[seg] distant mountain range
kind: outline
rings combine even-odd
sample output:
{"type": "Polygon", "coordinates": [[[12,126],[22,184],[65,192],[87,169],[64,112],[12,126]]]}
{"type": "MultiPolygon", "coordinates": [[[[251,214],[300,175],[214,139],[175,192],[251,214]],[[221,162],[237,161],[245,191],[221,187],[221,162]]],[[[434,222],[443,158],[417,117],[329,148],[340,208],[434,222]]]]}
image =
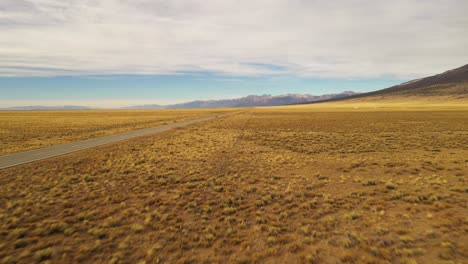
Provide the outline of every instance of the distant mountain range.
{"type": "MultiPolygon", "coordinates": [[[[366,93],[356,93],[352,91],[346,91],[341,93],[321,95],[319,96],[307,94],[263,95],[250,95],[242,98],[232,99],[197,101],[168,105],[156,105],[158,104],[132,106],[121,109],[179,109],[202,108],[220,108],[243,107],[274,106],[296,104],[312,104],[324,102],[339,101],[375,101],[400,99],[413,100],[416,98],[444,101],[453,100],[460,102],[468,101],[468,63],[467,65],[432,76],[418,79],[407,82],[384,89],[366,93]]],[[[71,105],[69,106],[21,106],[5,108],[0,108],[0,110],[78,110],[93,109],[88,107],[71,105]]]]}
{"type": "MultiPolygon", "coordinates": [[[[289,94],[272,96],[274,95],[250,95],[245,97],[234,99],[210,100],[203,101],[201,100],[177,104],[167,105],[159,105],[155,104],[147,105],[140,105],[121,108],[124,109],[181,109],[204,108],[221,108],[242,107],[273,106],[293,104],[340,98],[359,94],[352,91],[346,91],[341,93],[321,95],[319,96],[307,94],[289,94]]],[[[81,110],[94,109],[89,107],[79,106],[16,106],[18,107],[0,108],[0,110],[81,110]]]]}
{"type": "Polygon", "coordinates": [[[179,109],[202,108],[220,108],[243,107],[271,106],[275,106],[293,104],[340,98],[358,94],[352,91],[346,91],[338,94],[328,94],[319,96],[307,94],[289,94],[272,96],[274,95],[251,95],[235,99],[210,100],[202,101],[202,100],[170,105],[143,105],[128,107],[125,109],[179,109]]]}

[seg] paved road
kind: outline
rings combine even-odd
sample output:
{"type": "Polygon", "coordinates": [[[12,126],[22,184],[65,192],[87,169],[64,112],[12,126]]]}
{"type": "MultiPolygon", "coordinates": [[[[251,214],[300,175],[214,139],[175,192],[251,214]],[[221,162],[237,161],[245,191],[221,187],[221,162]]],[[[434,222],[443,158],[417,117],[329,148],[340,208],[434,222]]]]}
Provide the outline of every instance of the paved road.
{"type": "Polygon", "coordinates": [[[230,113],[221,115],[213,116],[166,125],[123,133],[96,138],[70,143],[57,145],[49,147],[13,154],[2,156],[0,156],[0,169],[2,169],[45,159],[70,153],[103,145],[120,141],[152,134],[157,132],[161,132],[189,125],[235,114],[236,113],[230,113]]]}

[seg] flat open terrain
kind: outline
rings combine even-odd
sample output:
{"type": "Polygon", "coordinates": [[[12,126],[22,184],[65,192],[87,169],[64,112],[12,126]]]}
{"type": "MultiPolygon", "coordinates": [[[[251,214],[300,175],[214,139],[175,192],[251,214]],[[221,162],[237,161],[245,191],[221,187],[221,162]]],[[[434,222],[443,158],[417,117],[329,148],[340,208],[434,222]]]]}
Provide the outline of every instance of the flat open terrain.
{"type": "Polygon", "coordinates": [[[9,154],[54,145],[103,136],[115,134],[139,129],[152,127],[209,116],[218,113],[229,111],[225,109],[217,109],[215,110],[115,110],[111,111],[101,110],[65,111],[0,111],[0,155],[9,154]]]}
{"type": "Polygon", "coordinates": [[[0,156],[0,169],[7,168],[29,163],[63,155],[83,150],[97,147],[126,140],[132,139],[140,137],[171,130],[176,128],[180,128],[198,123],[205,122],[218,118],[222,118],[228,116],[240,113],[238,112],[211,116],[186,121],[173,123],[144,129],[134,130],[128,132],[95,138],[47,147],[13,154],[2,156],[0,156]]]}
{"type": "Polygon", "coordinates": [[[424,108],[377,107],[357,108],[348,106],[322,109],[314,107],[265,108],[172,131],[105,146],[14,168],[0,170],[0,258],[4,263],[53,261],[57,263],[80,262],[137,263],[298,263],[466,263],[468,248],[468,109],[452,107],[424,108]]]}

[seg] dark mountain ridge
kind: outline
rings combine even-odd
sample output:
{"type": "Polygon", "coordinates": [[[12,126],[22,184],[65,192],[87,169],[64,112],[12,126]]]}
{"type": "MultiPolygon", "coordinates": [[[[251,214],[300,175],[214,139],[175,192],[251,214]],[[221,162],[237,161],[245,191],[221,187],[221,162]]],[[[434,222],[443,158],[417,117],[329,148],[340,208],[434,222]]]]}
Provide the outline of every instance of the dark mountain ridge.
{"type": "Polygon", "coordinates": [[[162,105],[145,105],[128,107],[127,109],[179,109],[202,108],[221,108],[244,107],[274,106],[303,103],[306,102],[336,98],[341,98],[357,94],[351,90],[336,94],[327,94],[318,96],[307,94],[293,94],[277,95],[275,96],[267,94],[263,95],[251,95],[244,97],[233,99],[211,100],[200,100],[177,104],[161,106],[162,105]]]}

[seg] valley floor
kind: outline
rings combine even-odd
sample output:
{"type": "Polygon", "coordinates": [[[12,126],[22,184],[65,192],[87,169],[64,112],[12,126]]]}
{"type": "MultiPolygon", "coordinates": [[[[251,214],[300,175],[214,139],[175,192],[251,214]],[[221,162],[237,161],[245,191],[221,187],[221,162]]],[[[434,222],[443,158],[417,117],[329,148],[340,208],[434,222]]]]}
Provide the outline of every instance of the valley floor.
{"type": "Polygon", "coordinates": [[[468,110],[446,109],[418,111],[407,109],[376,111],[280,107],[252,109],[247,112],[197,125],[0,171],[0,259],[4,263],[49,261],[58,263],[75,262],[149,263],[460,263],[468,262],[468,184],[468,110]]]}
{"type": "Polygon", "coordinates": [[[232,111],[228,109],[203,109],[199,110],[90,110],[68,111],[0,111],[0,155],[5,155],[15,153],[61,144],[121,133],[139,129],[148,128],[180,122],[232,111]]]}

